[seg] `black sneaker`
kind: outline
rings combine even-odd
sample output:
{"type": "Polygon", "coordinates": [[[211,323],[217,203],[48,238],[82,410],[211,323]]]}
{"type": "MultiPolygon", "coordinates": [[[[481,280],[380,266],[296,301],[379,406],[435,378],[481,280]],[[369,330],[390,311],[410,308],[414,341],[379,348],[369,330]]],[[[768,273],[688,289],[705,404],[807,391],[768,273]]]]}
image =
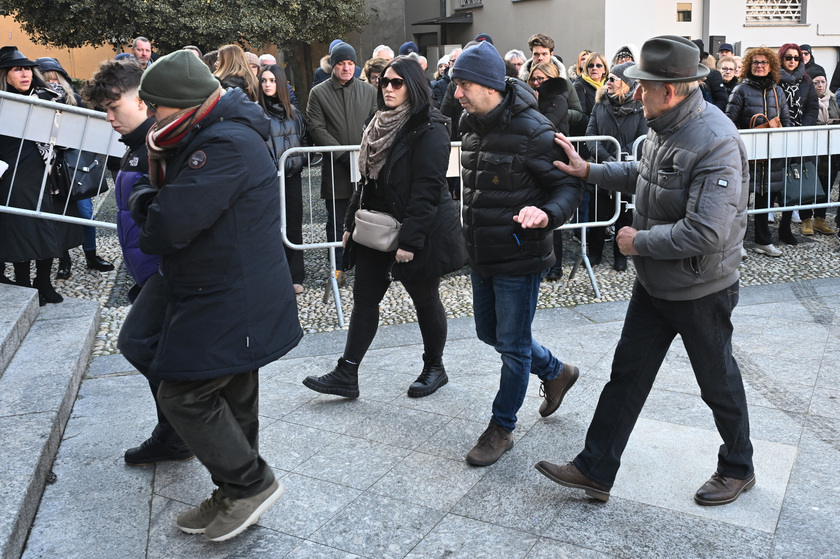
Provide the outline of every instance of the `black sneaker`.
{"type": "Polygon", "coordinates": [[[124,457],[126,464],[138,466],[149,465],[165,461],[179,461],[192,459],[195,455],[180,438],[177,434],[173,433],[167,437],[161,435],[162,428],[157,426],[151,436],[139,446],[128,449],[125,453],[124,457]]]}

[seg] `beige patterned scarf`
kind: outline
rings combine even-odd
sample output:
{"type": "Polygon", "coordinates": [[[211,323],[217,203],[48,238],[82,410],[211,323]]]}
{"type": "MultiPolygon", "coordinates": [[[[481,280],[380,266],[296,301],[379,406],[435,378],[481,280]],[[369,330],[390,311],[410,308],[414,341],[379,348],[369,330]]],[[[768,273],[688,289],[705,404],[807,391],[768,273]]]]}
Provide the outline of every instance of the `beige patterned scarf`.
{"type": "Polygon", "coordinates": [[[386,162],[388,153],[397,134],[407,121],[410,115],[411,104],[406,102],[392,110],[380,110],[376,112],[373,118],[364,132],[361,143],[359,162],[360,172],[362,176],[375,180],[386,162]]]}

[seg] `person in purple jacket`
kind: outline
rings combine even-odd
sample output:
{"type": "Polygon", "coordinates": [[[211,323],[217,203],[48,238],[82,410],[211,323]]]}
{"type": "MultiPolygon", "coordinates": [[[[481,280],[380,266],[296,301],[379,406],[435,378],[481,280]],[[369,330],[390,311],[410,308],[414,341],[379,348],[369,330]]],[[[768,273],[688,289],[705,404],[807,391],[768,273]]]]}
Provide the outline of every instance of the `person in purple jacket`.
{"type": "Polygon", "coordinates": [[[135,184],[149,169],[146,135],[155,121],[147,116],[147,107],[137,94],[143,70],[135,60],[108,60],[103,62],[82,93],[88,105],[105,109],[108,121],[128,148],[121,160],[115,182],[115,197],[118,208],[117,229],[125,267],[135,283],[127,294],[132,305],[119,336],[118,346],[125,358],[147,378],[156,405],[158,422],[149,439],[125,452],[124,461],[131,465],[145,465],[168,460],[184,460],[192,458],[193,454],[173,428],[162,412],[157,400],[159,380],[149,378],[148,372],[162,327],[162,310],[165,305],[162,279],[158,271],[160,256],[146,254],[140,250],[139,229],[131,215],[128,202],[135,184]],[[132,304],[140,296],[149,304],[137,305],[132,304]],[[161,313],[149,313],[147,309],[161,309],[161,313]]]}

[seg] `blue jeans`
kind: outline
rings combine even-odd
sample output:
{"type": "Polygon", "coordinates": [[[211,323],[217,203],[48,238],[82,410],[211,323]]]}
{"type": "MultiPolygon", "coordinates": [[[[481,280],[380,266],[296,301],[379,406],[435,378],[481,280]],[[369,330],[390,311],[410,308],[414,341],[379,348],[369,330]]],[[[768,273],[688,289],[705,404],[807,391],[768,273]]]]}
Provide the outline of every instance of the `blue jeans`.
{"type": "Polygon", "coordinates": [[[753,474],[752,447],[749,436],[749,420],[744,388],[739,368],[732,354],[731,338],[733,329],[730,318],[739,298],[739,283],[699,299],[686,301],[668,301],[650,296],[637,279],[628,308],[622,333],[615,352],[610,379],[603,389],[586,437],[585,449],[575,458],[574,463],[581,472],[595,482],[611,487],[620,465],[621,456],[667,352],[677,333],[681,336],[704,401],[712,410],[715,423],[724,443],[719,449],[717,470],[721,475],[744,480],[753,474]]]}
{"type": "MultiPolygon", "coordinates": [[[[82,226],[83,232],[83,251],[96,251],[96,228],[92,226],[82,226]]],[[[87,219],[91,219],[93,215],[92,200],[90,199],[83,199],[76,202],[80,217],[87,219]]]]}
{"type": "Polygon", "coordinates": [[[544,381],[555,379],[562,372],[563,364],[532,337],[531,328],[539,293],[540,283],[546,272],[517,276],[499,275],[483,278],[472,270],[471,279],[473,294],[473,303],[477,337],[485,343],[492,346],[501,356],[502,362],[500,386],[492,407],[492,421],[509,432],[514,430],[517,419],[516,415],[524,400],[529,382],[529,375],[534,374],[544,381]]]}

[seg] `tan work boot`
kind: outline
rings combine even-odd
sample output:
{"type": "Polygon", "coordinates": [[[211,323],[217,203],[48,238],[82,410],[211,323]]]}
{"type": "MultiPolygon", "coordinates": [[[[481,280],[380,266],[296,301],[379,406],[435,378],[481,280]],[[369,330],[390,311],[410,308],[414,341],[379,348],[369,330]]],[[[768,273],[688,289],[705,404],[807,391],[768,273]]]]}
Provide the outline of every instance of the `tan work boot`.
{"type": "Polygon", "coordinates": [[[835,230],[826,223],[825,218],[818,217],[814,219],[813,229],[823,234],[830,235],[835,234],[835,230]]]}
{"type": "Polygon", "coordinates": [[[807,236],[814,236],[814,230],[812,227],[810,218],[806,219],[803,219],[801,225],[801,234],[807,236]]]}

